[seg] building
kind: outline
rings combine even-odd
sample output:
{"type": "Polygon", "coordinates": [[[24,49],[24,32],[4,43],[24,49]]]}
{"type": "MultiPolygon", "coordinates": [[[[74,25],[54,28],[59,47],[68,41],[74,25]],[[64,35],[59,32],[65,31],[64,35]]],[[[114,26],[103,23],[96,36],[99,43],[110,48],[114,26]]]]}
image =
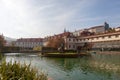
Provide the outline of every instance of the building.
{"type": "Polygon", "coordinates": [[[32,48],[39,46],[43,46],[43,39],[41,38],[19,38],[21,39],[17,39],[14,43],[14,45],[17,47],[24,48],[28,49],[26,48],[30,49],[34,49],[32,48]]]}
{"type": "Polygon", "coordinates": [[[114,31],[120,31],[120,27],[118,27],[114,29],[116,30],[114,31]]]}
{"type": "Polygon", "coordinates": [[[104,25],[102,25],[98,26],[92,27],[88,29],[89,32],[97,34],[100,33],[104,33],[105,32],[105,28],[104,25]]]}
{"type": "Polygon", "coordinates": [[[45,38],[45,44],[47,44],[47,41],[50,39],[56,38],[60,37],[58,38],[63,38],[64,40],[64,49],[67,50],[77,50],[78,47],[82,47],[83,46],[87,43],[89,44],[90,42],[90,46],[92,43],[92,48],[95,49],[95,48],[102,49],[100,48],[114,49],[112,48],[120,49],[120,29],[119,27],[114,29],[116,30],[112,32],[109,32],[109,24],[106,22],[105,21],[104,25],[96,26],[86,29],[78,30],[74,32],[71,33],[69,32],[64,31],[64,33],[59,34],[45,38]]]}
{"type": "Polygon", "coordinates": [[[43,43],[44,46],[46,47],[48,43],[48,41],[54,39],[63,38],[63,40],[65,36],[70,36],[74,35],[70,32],[63,32],[63,33],[52,36],[51,36],[44,38],[43,43]]]}
{"type": "Polygon", "coordinates": [[[105,31],[105,26],[103,25],[99,25],[101,26],[96,26],[86,29],[78,30],[74,32],[72,32],[73,35],[77,37],[78,36],[82,36],[84,32],[85,33],[87,37],[89,35],[89,36],[95,34],[104,33],[105,31]],[[87,35],[87,34],[88,34],[88,35],[87,35]]]}
{"type": "Polygon", "coordinates": [[[80,30],[79,30],[72,33],[68,32],[63,33],[52,36],[49,37],[44,40],[46,40],[46,44],[49,39],[50,39],[59,37],[64,39],[64,49],[67,50],[77,50],[77,47],[82,46],[86,45],[85,44],[85,43],[89,43],[92,44],[93,48],[92,46],[93,49],[98,48],[98,49],[105,48],[111,49],[114,48],[120,49],[120,32],[119,30],[114,32],[105,32],[105,30],[104,26],[96,26],[88,29],[80,30]],[[95,32],[96,34],[92,34],[90,33],[95,32]],[[97,34],[98,32],[100,34],[97,34]]]}
{"type": "MultiPolygon", "coordinates": [[[[98,34],[106,32],[108,29],[109,31],[109,25],[106,21],[104,24],[105,25],[101,25],[88,28],[89,29],[84,29],[78,30],[74,32],[73,33],[74,36],[82,36],[80,35],[84,32],[87,32],[88,34],[91,33],[89,36],[92,34],[98,34]]],[[[88,36],[88,35],[87,34],[87,36],[88,36]]]]}
{"type": "Polygon", "coordinates": [[[84,37],[79,37],[79,38],[81,42],[82,43],[89,42],[94,44],[93,48],[120,48],[120,32],[116,32],[112,33],[102,34],[90,36],[84,37]]]}
{"type": "Polygon", "coordinates": [[[90,43],[93,44],[93,47],[91,48],[95,49],[99,49],[103,48],[108,49],[118,49],[116,50],[120,49],[120,31],[116,31],[118,32],[108,33],[103,33],[89,36],[85,36],[73,37],[65,37],[65,45],[66,43],[65,49],[68,50],[76,50],[78,46],[82,46],[86,43],[90,43]]]}
{"type": "Polygon", "coordinates": [[[82,29],[81,30],[77,30],[74,32],[71,33],[75,36],[81,36],[81,33],[86,30],[82,29]]]}
{"type": "Polygon", "coordinates": [[[64,46],[65,50],[76,50],[77,46],[79,43],[77,40],[77,37],[71,36],[65,36],[64,38],[65,44],[65,48],[64,46]]]}

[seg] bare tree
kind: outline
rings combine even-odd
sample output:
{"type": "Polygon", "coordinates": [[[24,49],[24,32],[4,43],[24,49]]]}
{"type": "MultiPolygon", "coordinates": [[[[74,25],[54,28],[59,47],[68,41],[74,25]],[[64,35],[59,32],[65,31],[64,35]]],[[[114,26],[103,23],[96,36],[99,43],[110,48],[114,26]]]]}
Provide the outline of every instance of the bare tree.
{"type": "Polygon", "coordinates": [[[65,39],[61,38],[56,37],[58,38],[53,38],[48,40],[47,48],[48,47],[50,47],[58,49],[61,45],[62,44],[64,44],[64,40],[65,39]]]}

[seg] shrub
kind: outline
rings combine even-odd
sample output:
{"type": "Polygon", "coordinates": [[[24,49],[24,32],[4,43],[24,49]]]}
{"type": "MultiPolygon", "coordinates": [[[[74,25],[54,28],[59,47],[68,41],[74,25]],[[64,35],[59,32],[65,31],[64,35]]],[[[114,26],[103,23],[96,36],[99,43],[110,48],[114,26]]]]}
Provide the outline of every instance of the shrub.
{"type": "Polygon", "coordinates": [[[36,69],[30,67],[30,63],[29,65],[23,64],[25,65],[22,65],[18,62],[15,61],[13,64],[11,60],[8,64],[6,61],[4,61],[1,63],[0,70],[0,77],[1,79],[0,80],[47,80],[47,75],[42,72],[38,73],[36,69]]]}
{"type": "Polygon", "coordinates": [[[2,52],[1,54],[0,52],[0,60],[2,60],[3,56],[2,52]]]}

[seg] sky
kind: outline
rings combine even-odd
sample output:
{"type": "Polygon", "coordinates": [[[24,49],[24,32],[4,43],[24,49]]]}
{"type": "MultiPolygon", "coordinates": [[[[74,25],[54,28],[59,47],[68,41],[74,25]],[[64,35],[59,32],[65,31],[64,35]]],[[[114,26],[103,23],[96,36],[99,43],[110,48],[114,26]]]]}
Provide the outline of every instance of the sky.
{"type": "Polygon", "coordinates": [[[99,25],[103,25],[105,21],[108,23],[109,23],[110,27],[116,27],[120,26],[120,0],[0,0],[0,33],[4,35],[5,36],[15,38],[30,38],[43,37],[50,36],[56,34],[62,33],[64,30],[65,29],[69,31],[73,31],[91,27],[99,25]]]}

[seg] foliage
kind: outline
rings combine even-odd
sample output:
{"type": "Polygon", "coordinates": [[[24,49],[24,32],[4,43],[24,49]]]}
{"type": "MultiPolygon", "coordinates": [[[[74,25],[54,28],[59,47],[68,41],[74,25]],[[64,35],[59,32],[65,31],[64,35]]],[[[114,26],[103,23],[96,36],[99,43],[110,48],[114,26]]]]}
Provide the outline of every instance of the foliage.
{"type": "Polygon", "coordinates": [[[12,61],[8,63],[5,61],[4,60],[1,64],[0,69],[0,77],[1,79],[0,80],[47,80],[47,74],[46,76],[43,72],[39,73],[38,73],[36,69],[31,68],[30,65],[25,65],[27,64],[22,65],[19,63],[15,61],[13,64],[12,61]]]}
{"type": "Polygon", "coordinates": [[[108,34],[109,33],[115,32],[115,28],[109,28],[108,30],[108,34]]]}
{"type": "Polygon", "coordinates": [[[96,34],[94,32],[84,31],[83,32],[79,34],[82,36],[88,36],[96,34]]]}
{"type": "Polygon", "coordinates": [[[59,49],[58,48],[62,45],[60,44],[64,44],[64,39],[60,37],[56,37],[56,38],[49,39],[48,42],[47,47],[51,47],[59,49]]]}
{"type": "Polygon", "coordinates": [[[13,52],[17,52],[21,49],[19,47],[11,46],[4,46],[2,49],[3,54],[5,52],[6,53],[13,52]]]}
{"type": "Polygon", "coordinates": [[[83,47],[83,49],[88,50],[92,49],[93,45],[95,44],[91,43],[85,43],[83,47]]]}
{"type": "Polygon", "coordinates": [[[42,50],[42,46],[37,46],[32,49],[35,51],[41,51],[42,50]]]}
{"type": "Polygon", "coordinates": [[[4,39],[3,35],[0,35],[0,52],[4,46],[6,42],[4,39]]]}
{"type": "Polygon", "coordinates": [[[77,49],[79,51],[84,50],[86,51],[89,50],[87,51],[91,50],[94,44],[92,43],[84,43],[84,45],[82,46],[78,46],[77,49]]]}

